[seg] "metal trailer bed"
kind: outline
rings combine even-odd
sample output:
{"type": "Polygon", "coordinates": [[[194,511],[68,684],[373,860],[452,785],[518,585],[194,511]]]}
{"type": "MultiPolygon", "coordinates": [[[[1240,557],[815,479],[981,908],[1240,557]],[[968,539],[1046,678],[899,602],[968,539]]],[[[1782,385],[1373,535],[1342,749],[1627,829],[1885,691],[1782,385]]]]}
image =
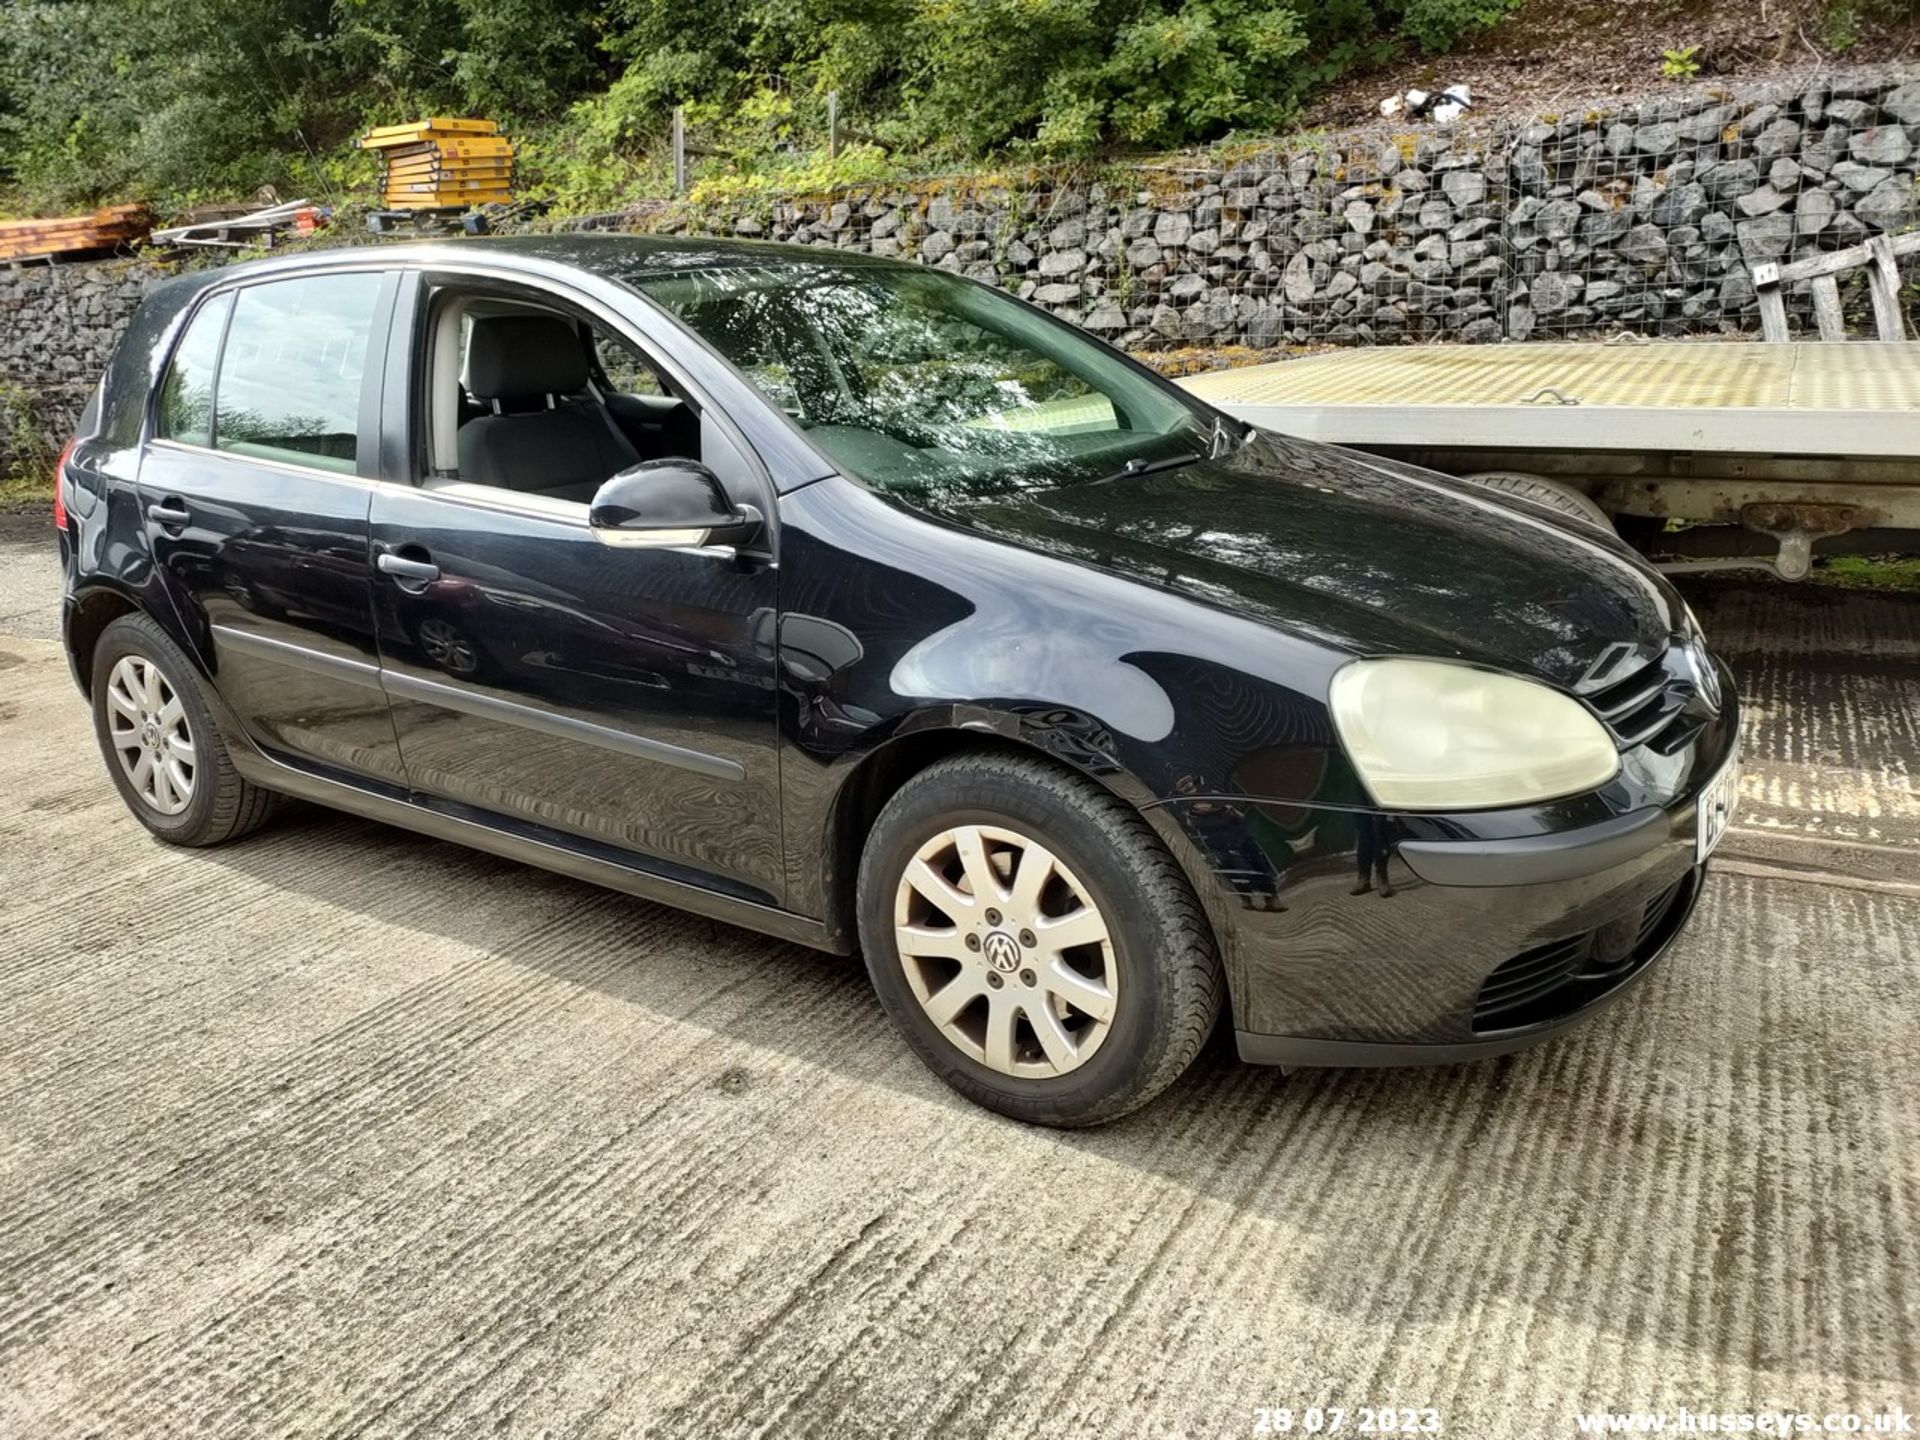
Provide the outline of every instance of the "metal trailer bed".
{"type": "MultiPolygon", "coordinates": [[[[1788,579],[1806,575],[1814,541],[1846,534],[1845,549],[1920,548],[1920,342],[1766,343],[1709,340],[1412,347],[1360,349],[1187,377],[1182,385],[1235,416],[1284,433],[1366,449],[1464,476],[1539,484],[1590,515],[1595,504],[1627,532],[1649,537],[1669,518],[1738,525],[1776,541],[1775,556],[1683,560],[1670,569],[1768,564],[1788,579]]],[[[1661,536],[1662,546],[1688,552],[1752,548],[1744,531],[1701,531],[1661,536]]]]}

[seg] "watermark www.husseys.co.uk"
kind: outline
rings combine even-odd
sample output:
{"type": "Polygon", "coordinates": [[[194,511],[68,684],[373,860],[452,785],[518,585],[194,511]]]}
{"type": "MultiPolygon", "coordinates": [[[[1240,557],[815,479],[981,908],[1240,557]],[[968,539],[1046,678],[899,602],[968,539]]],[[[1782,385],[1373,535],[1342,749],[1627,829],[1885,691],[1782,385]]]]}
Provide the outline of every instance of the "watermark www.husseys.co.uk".
{"type": "Polygon", "coordinates": [[[1774,1410],[1748,1412],[1676,1410],[1661,1412],[1586,1412],[1573,1416],[1579,1434],[1732,1434],[1784,1436],[1801,1435],[1888,1435],[1916,1433],[1915,1416],[1897,1406],[1888,1411],[1815,1413],[1774,1410]]]}

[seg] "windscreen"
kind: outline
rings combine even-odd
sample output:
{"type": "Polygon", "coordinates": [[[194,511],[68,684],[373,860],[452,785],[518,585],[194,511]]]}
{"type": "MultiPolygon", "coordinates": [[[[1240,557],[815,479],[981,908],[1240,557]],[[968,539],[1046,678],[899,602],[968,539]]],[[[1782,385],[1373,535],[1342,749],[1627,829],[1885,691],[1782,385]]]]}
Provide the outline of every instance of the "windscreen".
{"type": "Polygon", "coordinates": [[[1210,416],[1103,345],[987,287],[936,270],[798,262],[763,265],[724,264],[633,277],[629,283],[678,316],[790,416],[849,474],[877,488],[989,494],[1060,486],[1111,475],[1129,466],[1206,453],[1213,440],[1210,416]]]}

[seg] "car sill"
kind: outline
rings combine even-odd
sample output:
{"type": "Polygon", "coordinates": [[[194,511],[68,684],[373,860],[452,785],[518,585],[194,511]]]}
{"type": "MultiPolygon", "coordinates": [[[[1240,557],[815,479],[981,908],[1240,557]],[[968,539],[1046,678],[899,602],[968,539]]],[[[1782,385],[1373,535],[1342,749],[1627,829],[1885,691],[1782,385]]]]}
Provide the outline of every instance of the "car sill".
{"type": "Polygon", "coordinates": [[[249,746],[232,746],[231,759],[246,779],[278,792],[565,875],[787,941],[836,954],[851,954],[851,946],[835,936],[824,922],[663,877],[406,802],[374,794],[347,783],[317,776],[278,762],[249,746]]]}

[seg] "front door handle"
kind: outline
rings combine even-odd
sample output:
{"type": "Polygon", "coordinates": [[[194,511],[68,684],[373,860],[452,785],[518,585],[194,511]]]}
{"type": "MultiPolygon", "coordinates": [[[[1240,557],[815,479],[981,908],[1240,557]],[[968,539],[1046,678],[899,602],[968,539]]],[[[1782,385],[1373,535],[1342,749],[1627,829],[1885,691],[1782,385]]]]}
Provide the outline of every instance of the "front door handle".
{"type": "Polygon", "coordinates": [[[181,502],[170,498],[150,505],[147,510],[149,520],[165,528],[176,529],[186,527],[191,522],[191,515],[181,502]]]}
{"type": "Polygon", "coordinates": [[[382,552],[376,562],[380,571],[394,578],[403,589],[416,590],[438,579],[441,573],[438,566],[426,560],[412,558],[395,552],[382,552]]]}

